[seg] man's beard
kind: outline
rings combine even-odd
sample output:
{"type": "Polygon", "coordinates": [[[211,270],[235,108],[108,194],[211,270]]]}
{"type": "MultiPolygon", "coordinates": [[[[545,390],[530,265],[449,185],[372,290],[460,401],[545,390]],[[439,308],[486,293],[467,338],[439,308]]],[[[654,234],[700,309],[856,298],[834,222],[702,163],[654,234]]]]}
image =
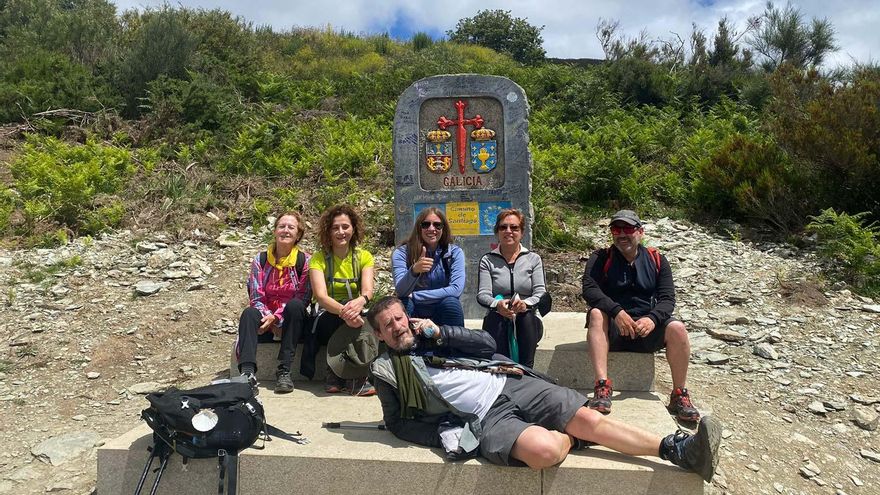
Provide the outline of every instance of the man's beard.
{"type": "Polygon", "coordinates": [[[393,349],[399,353],[408,353],[413,350],[416,346],[416,339],[414,336],[410,336],[410,338],[405,342],[403,342],[404,338],[399,340],[398,341],[399,346],[393,349]]]}

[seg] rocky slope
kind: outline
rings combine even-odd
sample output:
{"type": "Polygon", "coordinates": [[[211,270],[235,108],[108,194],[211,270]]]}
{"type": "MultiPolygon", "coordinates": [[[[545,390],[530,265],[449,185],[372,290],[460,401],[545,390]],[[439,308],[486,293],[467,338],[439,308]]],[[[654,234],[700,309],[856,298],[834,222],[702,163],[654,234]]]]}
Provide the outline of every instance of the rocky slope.
{"type": "MultiPolygon", "coordinates": [[[[0,493],[93,493],[96,473],[95,446],[137,425],[144,393],[170,384],[194,387],[226,372],[239,311],[246,302],[244,280],[247,264],[260,247],[261,232],[229,231],[210,239],[196,229],[187,241],[175,242],[159,232],[120,232],[50,250],[0,251],[0,335],[3,343],[0,369],[0,493]]],[[[715,414],[725,422],[723,459],[709,493],[880,493],[880,441],[876,432],[880,402],[880,303],[853,295],[843,287],[823,288],[816,284],[817,262],[810,254],[787,246],[743,243],[685,223],[661,219],[647,225],[647,239],[670,257],[678,288],[678,314],[691,331],[693,354],[689,385],[701,410],[715,414]]],[[[556,310],[584,311],[578,295],[585,253],[545,256],[556,310]]],[[[379,254],[380,288],[391,286],[387,272],[389,248],[379,254]]],[[[582,234],[604,244],[605,224],[582,227],[582,234]]],[[[659,392],[669,388],[664,357],[658,354],[659,392]]]]}

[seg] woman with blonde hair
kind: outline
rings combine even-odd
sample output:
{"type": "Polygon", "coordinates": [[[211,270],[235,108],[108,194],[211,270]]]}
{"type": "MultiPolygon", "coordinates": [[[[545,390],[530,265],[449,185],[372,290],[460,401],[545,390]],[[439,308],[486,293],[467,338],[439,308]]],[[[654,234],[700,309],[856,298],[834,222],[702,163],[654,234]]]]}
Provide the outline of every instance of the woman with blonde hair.
{"type": "Polygon", "coordinates": [[[287,393],[292,391],[294,386],[290,372],[291,364],[306,318],[306,307],[311,297],[308,273],[310,255],[297,248],[304,234],[303,220],[298,212],[290,211],[282,214],[275,219],[273,231],[274,239],[265,251],[260,253],[253,259],[247,284],[249,296],[249,305],[242,313],[240,317],[236,350],[238,355],[239,371],[255,384],[256,362],[256,351],[258,342],[271,342],[279,339],[281,343],[278,358],[275,393],[287,393]]]}
{"type": "Polygon", "coordinates": [[[424,208],[418,215],[408,240],[396,248],[392,256],[392,267],[395,284],[396,293],[410,316],[420,318],[427,318],[439,325],[464,326],[464,318],[460,297],[463,292],[465,283],[465,264],[463,251],[456,245],[451,243],[452,235],[448,222],[442,210],[435,207],[424,208]]]}

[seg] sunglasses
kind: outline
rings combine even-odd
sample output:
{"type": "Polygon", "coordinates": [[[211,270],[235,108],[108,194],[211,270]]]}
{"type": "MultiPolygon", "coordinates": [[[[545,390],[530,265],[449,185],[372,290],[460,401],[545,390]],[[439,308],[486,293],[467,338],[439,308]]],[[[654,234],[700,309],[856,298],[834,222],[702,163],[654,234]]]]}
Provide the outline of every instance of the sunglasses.
{"type": "Polygon", "coordinates": [[[520,225],[514,224],[502,224],[498,226],[498,230],[501,231],[506,231],[508,230],[512,232],[517,232],[521,229],[520,225]]]}
{"type": "Polygon", "coordinates": [[[622,233],[626,235],[631,235],[639,230],[640,227],[628,225],[624,226],[612,225],[610,228],[611,233],[614,235],[619,235],[622,233]]]}
{"type": "Polygon", "coordinates": [[[437,222],[423,221],[420,225],[422,229],[427,229],[431,227],[432,226],[437,230],[442,230],[443,228],[443,223],[441,222],[437,222]]]}

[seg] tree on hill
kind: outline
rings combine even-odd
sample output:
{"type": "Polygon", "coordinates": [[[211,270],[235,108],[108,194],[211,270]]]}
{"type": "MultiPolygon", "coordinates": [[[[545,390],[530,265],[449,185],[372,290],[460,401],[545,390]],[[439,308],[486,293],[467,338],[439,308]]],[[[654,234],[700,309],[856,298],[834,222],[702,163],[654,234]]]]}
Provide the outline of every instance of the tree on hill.
{"type": "Polygon", "coordinates": [[[757,53],[763,57],[762,65],[766,70],[771,71],[786,63],[801,69],[821,65],[826,55],[839,49],[834,40],[835,32],[830,22],[826,19],[813,18],[808,25],[799,9],[788,4],[782,9],[775,7],[772,2],[768,2],[764,12],[757,20],[759,26],[750,38],[749,43],[757,53]]]}
{"type": "Polygon", "coordinates": [[[542,46],[543,42],[541,35],[544,26],[538,27],[532,26],[524,19],[511,16],[511,11],[498,10],[481,10],[474,17],[461,19],[454,30],[447,31],[450,41],[461,43],[467,43],[481,45],[509,55],[515,60],[525,64],[532,64],[542,61],[545,56],[545,51],[542,46]]]}

